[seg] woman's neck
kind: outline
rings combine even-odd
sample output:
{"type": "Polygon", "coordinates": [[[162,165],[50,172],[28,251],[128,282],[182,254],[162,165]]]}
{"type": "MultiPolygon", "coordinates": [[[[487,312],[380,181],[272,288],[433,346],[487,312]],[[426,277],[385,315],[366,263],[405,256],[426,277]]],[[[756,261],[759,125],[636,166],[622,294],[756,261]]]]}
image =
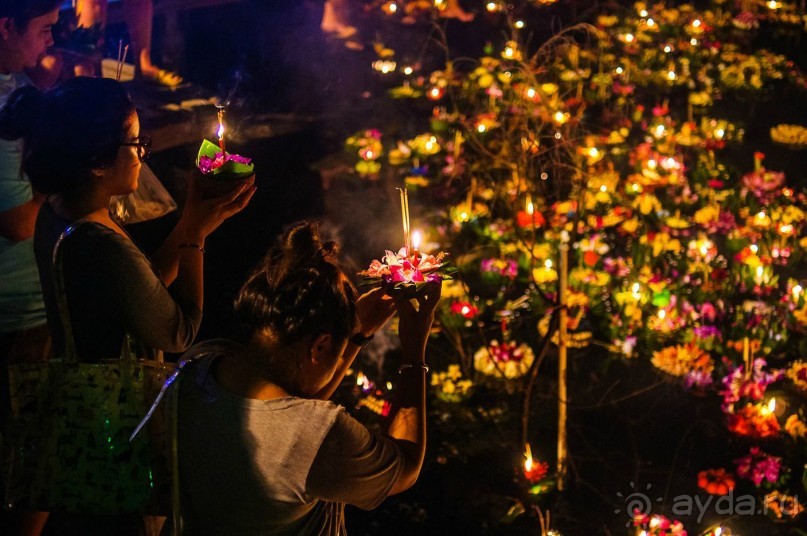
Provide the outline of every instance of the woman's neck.
{"type": "Polygon", "coordinates": [[[266,370],[267,352],[273,350],[260,344],[256,345],[253,338],[238,354],[224,356],[216,367],[213,374],[217,382],[227,390],[241,397],[260,400],[269,400],[291,396],[287,390],[270,380],[266,370]]]}
{"type": "Polygon", "coordinates": [[[73,195],[65,194],[56,194],[50,197],[50,201],[51,205],[56,213],[61,216],[71,220],[86,219],[103,223],[110,223],[111,219],[109,215],[110,196],[97,192],[82,192],[73,195]]]}

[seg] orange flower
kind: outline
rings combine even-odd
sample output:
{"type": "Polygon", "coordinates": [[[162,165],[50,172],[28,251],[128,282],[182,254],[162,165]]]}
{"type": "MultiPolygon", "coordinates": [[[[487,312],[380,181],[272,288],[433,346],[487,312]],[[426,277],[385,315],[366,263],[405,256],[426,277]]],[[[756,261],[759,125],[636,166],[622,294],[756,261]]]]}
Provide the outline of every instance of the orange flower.
{"type": "Polygon", "coordinates": [[[698,475],[698,486],[703,489],[708,493],[714,495],[725,495],[735,488],[735,481],[732,475],[723,468],[718,469],[712,469],[700,471],[698,475]]]}

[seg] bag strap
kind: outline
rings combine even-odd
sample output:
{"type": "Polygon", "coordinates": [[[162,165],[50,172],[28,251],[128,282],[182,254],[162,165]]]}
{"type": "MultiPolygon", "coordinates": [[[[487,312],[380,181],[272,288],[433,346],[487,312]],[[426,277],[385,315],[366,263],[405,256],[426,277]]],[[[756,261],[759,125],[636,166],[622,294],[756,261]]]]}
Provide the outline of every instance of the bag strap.
{"type": "MultiPolygon", "coordinates": [[[[54,246],[52,256],[52,271],[55,299],[64,336],[64,347],[65,355],[63,360],[67,363],[78,363],[78,355],[73,332],[64,280],[63,261],[64,241],[80,227],[92,221],[85,219],[79,219],[70,224],[60,235],[54,246]]],[[[131,342],[128,333],[124,333],[120,355],[121,360],[133,366],[137,360],[131,348],[131,342]]],[[[123,367],[123,374],[127,376],[131,373],[130,367],[123,367]]]]}
{"type": "Polygon", "coordinates": [[[89,221],[82,219],[71,223],[60,235],[54,246],[52,256],[52,273],[54,288],[55,299],[62,327],[64,339],[65,362],[72,363],[78,362],[78,354],[76,348],[69,311],[64,281],[63,266],[63,247],[64,241],[80,227],[89,221]]]}
{"type": "Polygon", "coordinates": [[[176,384],[171,394],[171,470],[172,474],[171,479],[172,517],[174,533],[175,536],[182,536],[184,530],[181,512],[180,491],[179,463],[178,442],[178,414],[179,392],[179,376],[177,375],[176,380],[176,384]]]}

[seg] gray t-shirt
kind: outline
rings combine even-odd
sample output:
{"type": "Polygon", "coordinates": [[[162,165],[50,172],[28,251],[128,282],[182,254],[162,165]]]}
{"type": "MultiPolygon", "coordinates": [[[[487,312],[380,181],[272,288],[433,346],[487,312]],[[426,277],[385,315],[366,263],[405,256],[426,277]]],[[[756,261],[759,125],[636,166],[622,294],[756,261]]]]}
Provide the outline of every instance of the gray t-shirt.
{"type": "Polygon", "coordinates": [[[344,504],[351,504],[364,509],[373,509],[386,498],[399,476],[403,466],[403,453],[392,440],[370,431],[332,402],[291,397],[269,400],[254,400],[240,397],[226,390],[215,381],[213,372],[218,356],[235,354],[240,346],[228,341],[212,341],[194,346],[185,357],[202,357],[181,380],[178,401],[178,428],[181,509],[187,534],[294,536],[338,536],[344,534],[344,504]]]}
{"type": "MultiPolygon", "coordinates": [[[[202,313],[194,303],[174,297],[161,281],[147,258],[134,243],[100,223],[88,222],[80,226],[63,243],[63,269],[65,289],[76,348],[81,361],[94,362],[103,359],[112,359],[120,355],[124,334],[128,334],[146,348],[179,353],[190,347],[201,323],[202,313]]],[[[57,356],[63,352],[63,334],[54,292],[52,268],[52,253],[59,236],[71,222],[55,214],[48,202],[40,210],[36,225],[34,245],[50,328],[57,356]]]]}
{"type": "MultiPolygon", "coordinates": [[[[0,236],[0,333],[7,333],[24,330],[43,325],[46,321],[45,307],[43,301],[34,253],[33,238],[15,242],[0,236]]],[[[34,197],[29,180],[21,173],[22,147],[22,140],[0,140],[0,212],[4,212],[25,204],[34,197]]],[[[4,106],[10,94],[17,88],[31,83],[22,73],[8,75],[0,74],[0,107],[4,106]]]]}

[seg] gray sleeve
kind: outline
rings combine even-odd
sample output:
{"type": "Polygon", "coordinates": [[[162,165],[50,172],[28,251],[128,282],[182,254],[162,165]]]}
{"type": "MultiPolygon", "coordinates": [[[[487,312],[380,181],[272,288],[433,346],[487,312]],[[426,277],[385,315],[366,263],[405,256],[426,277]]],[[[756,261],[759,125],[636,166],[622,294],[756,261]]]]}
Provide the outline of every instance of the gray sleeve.
{"type": "Polygon", "coordinates": [[[388,495],[403,469],[403,454],[398,446],[391,439],[372,432],[342,410],[323,441],[310,469],[306,484],[307,495],[325,500],[350,504],[366,510],[376,508],[388,495]]]}
{"type": "Polygon", "coordinates": [[[86,255],[81,264],[88,272],[82,278],[90,284],[96,285],[104,297],[111,315],[124,326],[125,330],[139,341],[152,348],[170,352],[181,352],[190,347],[201,323],[202,313],[195,304],[174,298],[155,273],[145,255],[130,241],[109,230],[104,230],[102,235],[91,240],[77,240],[76,255],[86,255]]]}

